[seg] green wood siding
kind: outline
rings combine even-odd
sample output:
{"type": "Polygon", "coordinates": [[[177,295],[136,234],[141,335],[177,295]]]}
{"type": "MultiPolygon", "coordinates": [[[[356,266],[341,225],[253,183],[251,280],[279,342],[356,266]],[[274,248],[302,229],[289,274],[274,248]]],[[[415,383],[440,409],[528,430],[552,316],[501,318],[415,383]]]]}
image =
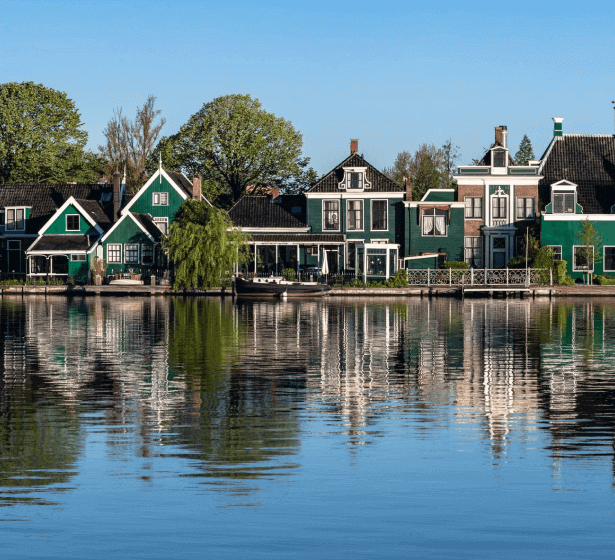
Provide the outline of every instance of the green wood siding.
{"type": "Polygon", "coordinates": [[[436,202],[451,202],[455,201],[455,192],[451,192],[437,191],[437,190],[429,193],[425,199],[425,201],[436,202]]]}
{"type": "Polygon", "coordinates": [[[103,243],[103,257],[107,265],[107,274],[126,273],[129,269],[138,270],[149,268],[139,264],[125,264],[125,244],[130,244],[135,243],[140,245],[144,244],[148,245],[152,245],[151,241],[134,221],[130,216],[125,216],[116,228],[103,243]],[[120,244],[122,247],[122,252],[121,263],[108,263],[107,249],[110,244],[120,244]]]}
{"type": "Polygon", "coordinates": [[[45,232],[45,234],[81,234],[98,235],[98,233],[94,227],[90,225],[86,218],[73,205],[69,205],[54,221],[45,232]],[[80,228],[78,231],[74,230],[68,231],[66,229],[66,215],[75,215],[76,214],[80,216],[80,228]]]}
{"type": "Polygon", "coordinates": [[[448,260],[456,261],[460,261],[464,260],[464,208],[452,208],[447,228],[447,236],[422,236],[422,226],[418,220],[418,207],[410,207],[408,212],[409,216],[409,228],[410,254],[404,256],[419,255],[425,252],[435,252],[440,250],[448,254],[448,260]]]}
{"type": "Polygon", "coordinates": [[[170,225],[175,214],[184,201],[175,189],[163,176],[160,180],[157,176],[152,184],[143,192],[130,208],[130,211],[138,213],[148,213],[154,217],[168,217],[170,225]],[[168,206],[153,205],[153,193],[157,192],[164,193],[168,193],[168,206]]]}

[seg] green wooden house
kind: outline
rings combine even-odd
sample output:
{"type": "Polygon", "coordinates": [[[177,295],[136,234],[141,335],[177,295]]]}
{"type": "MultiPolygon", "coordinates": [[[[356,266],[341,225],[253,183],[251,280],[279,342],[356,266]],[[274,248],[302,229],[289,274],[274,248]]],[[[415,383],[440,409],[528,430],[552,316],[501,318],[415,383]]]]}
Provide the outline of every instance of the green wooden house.
{"type": "Polygon", "coordinates": [[[544,209],[541,218],[541,244],[552,247],[557,257],[566,261],[568,274],[580,281],[586,273],[615,275],[615,136],[608,135],[563,134],[562,118],[555,120],[554,136],[541,160],[540,173],[543,177],[539,185],[541,205],[544,209]],[[600,245],[594,248],[595,260],[593,271],[585,256],[579,234],[585,220],[591,222],[601,239],[600,245]]]}
{"type": "Polygon", "coordinates": [[[327,257],[327,267],[330,272],[345,272],[379,280],[387,279],[397,271],[400,252],[404,245],[403,221],[405,189],[384,175],[358,154],[358,140],[351,140],[350,155],[309,189],[305,194],[307,202],[306,220],[311,229],[311,234],[323,237],[311,249],[317,253],[319,264],[327,257]]]}

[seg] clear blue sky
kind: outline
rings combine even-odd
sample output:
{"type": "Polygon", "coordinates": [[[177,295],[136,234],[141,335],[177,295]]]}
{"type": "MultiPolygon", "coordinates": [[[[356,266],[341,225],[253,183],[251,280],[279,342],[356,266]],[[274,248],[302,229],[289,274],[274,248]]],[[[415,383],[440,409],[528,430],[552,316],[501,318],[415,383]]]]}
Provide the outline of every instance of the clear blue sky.
{"type": "Polygon", "coordinates": [[[392,163],[399,150],[415,150],[423,142],[441,145],[449,136],[460,148],[463,163],[467,163],[493,141],[493,126],[507,125],[514,154],[523,134],[528,133],[538,158],[552,136],[552,116],[564,117],[564,132],[614,133],[613,101],[615,97],[615,3],[585,1],[568,6],[565,2],[422,2],[419,7],[407,2],[238,2],[230,0],[220,2],[3,0],[0,24],[0,82],[33,81],[66,92],[80,110],[91,149],[103,142],[102,131],[116,106],[131,115],[153,93],[167,120],[163,133],[172,134],[205,103],[218,96],[233,93],[247,93],[260,99],[265,109],[291,121],[304,137],[304,152],[321,175],[348,154],[350,137],[360,138],[359,150],[379,169],[392,163]]]}

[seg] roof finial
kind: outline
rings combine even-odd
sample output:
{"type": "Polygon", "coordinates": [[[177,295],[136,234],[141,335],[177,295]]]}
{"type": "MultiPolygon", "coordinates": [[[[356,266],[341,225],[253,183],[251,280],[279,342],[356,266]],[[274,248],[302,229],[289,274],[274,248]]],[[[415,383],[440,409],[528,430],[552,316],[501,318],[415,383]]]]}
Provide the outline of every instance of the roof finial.
{"type": "Polygon", "coordinates": [[[126,163],[124,163],[123,174],[123,179],[122,181],[125,185],[126,181],[127,173],[126,163]]]}
{"type": "Polygon", "coordinates": [[[162,167],[162,155],[160,150],[159,155],[159,182],[161,185],[162,167]]]}

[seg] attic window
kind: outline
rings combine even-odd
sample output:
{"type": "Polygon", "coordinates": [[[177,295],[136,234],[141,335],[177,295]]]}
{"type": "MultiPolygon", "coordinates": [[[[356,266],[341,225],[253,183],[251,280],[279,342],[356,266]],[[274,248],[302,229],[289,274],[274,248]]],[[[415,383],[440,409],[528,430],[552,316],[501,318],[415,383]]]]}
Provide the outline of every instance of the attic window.
{"type": "Polygon", "coordinates": [[[112,193],[102,193],[101,196],[101,202],[107,202],[111,201],[112,197],[112,193]]]}
{"type": "Polygon", "coordinates": [[[349,174],[348,185],[348,189],[363,189],[363,172],[352,172],[349,174]]]}
{"type": "Polygon", "coordinates": [[[574,199],[575,197],[574,193],[570,192],[554,192],[553,197],[553,213],[574,213],[575,209],[574,199]]]}
{"type": "Polygon", "coordinates": [[[367,181],[366,170],[367,172],[367,167],[360,167],[358,168],[344,168],[344,175],[343,179],[338,186],[340,189],[344,189],[356,191],[360,191],[371,188],[371,183],[367,181]]]}
{"type": "Polygon", "coordinates": [[[496,167],[506,167],[506,152],[502,150],[498,150],[493,152],[493,166],[496,167]]]}

